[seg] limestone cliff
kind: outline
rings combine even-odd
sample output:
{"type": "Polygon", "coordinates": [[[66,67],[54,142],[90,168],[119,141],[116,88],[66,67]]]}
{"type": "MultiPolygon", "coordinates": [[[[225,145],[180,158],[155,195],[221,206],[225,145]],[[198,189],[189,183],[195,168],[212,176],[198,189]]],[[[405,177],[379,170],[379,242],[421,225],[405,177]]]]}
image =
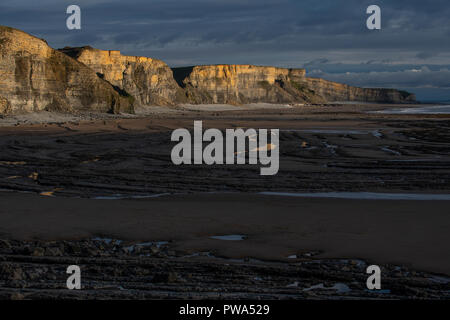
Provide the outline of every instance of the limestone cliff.
{"type": "Polygon", "coordinates": [[[261,102],[274,103],[297,103],[301,102],[312,103],[322,103],[328,101],[353,101],[387,103],[408,103],[415,102],[415,96],[407,92],[391,89],[375,89],[354,87],[321,79],[317,79],[305,77],[305,69],[291,69],[245,65],[212,65],[208,66],[199,66],[173,69],[174,76],[179,85],[184,88],[188,99],[192,103],[226,103],[237,104],[261,102]]]}
{"type": "Polygon", "coordinates": [[[305,69],[289,69],[248,65],[212,65],[210,66],[200,66],[181,68],[173,68],[174,77],[180,86],[184,88],[189,102],[194,103],[219,103],[238,104],[262,102],[273,103],[316,102],[324,102],[323,98],[317,95],[307,87],[298,85],[299,81],[305,77],[305,69]]]}
{"type": "Polygon", "coordinates": [[[328,101],[355,101],[366,102],[389,103],[414,103],[416,99],[415,95],[407,92],[393,89],[385,89],[363,88],[355,87],[318,78],[308,78],[306,77],[300,81],[300,83],[312,90],[317,94],[323,97],[328,101]]]}
{"type": "Polygon", "coordinates": [[[4,114],[25,111],[54,110],[69,111],[87,110],[103,112],[134,112],[134,105],[175,105],[181,103],[218,103],[239,104],[263,102],[268,103],[323,103],[329,101],[352,101],[390,103],[408,103],[415,102],[415,95],[392,89],[373,89],[359,88],[324,80],[305,77],[305,69],[292,69],[246,65],[212,65],[170,69],[164,62],[156,59],[121,55],[119,51],[104,51],[89,47],[71,48],[67,47],[58,51],[49,47],[46,42],[16,29],[0,26],[0,114],[4,114]]]}
{"type": "Polygon", "coordinates": [[[11,113],[11,106],[8,100],[7,99],[0,96],[0,115],[7,114],[11,113]]]}
{"type": "Polygon", "coordinates": [[[121,55],[120,51],[107,51],[91,48],[93,47],[86,47],[72,48],[68,47],[59,50],[72,57],[86,65],[95,71],[99,76],[135,98],[137,103],[141,105],[173,105],[179,102],[183,102],[183,90],[178,86],[173,77],[172,70],[163,61],[151,58],[121,55]]]}
{"type": "Polygon", "coordinates": [[[83,64],[49,47],[45,41],[18,30],[0,25],[0,113],[9,113],[44,110],[74,111],[85,110],[104,112],[133,112],[133,106],[130,99],[122,96],[109,84],[97,76],[95,72],[83,64]]]}

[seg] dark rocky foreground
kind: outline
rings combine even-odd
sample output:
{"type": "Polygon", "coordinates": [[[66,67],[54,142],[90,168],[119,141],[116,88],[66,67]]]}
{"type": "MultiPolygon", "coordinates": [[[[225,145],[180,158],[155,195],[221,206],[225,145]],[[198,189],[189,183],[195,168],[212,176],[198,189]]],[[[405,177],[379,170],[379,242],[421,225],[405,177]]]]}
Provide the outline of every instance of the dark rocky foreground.
{"type": "Polygon", "coordinates": [[[39,241],[29,241],[25,242],[0,240],[0,299],[360,299],[450,299],[450,279],[393,265],[382,265],[382,291],[367,291],[365,270],[369,264],[360,260],[314,260],[315,252],[306,253],[291,263],[258,261],[250,259],[238,260],[228,260],[214,256],[214,253],[207,252],[188,255],[171,250],[170,243],[127,243],[117,240],[99,238],[94,240],[45,242],[39,241]],[[66,285],[67,275],[66,268],[70,265],[77,265],[81,268],[82,290],[67,290],[66,285]]]}

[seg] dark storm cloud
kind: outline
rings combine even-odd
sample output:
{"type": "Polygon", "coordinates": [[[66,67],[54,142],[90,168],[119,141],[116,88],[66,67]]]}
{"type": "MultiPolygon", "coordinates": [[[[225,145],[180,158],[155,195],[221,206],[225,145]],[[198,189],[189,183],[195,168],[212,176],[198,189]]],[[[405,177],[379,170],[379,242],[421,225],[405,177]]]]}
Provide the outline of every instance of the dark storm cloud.
{"type": "MultiPolygon", "coordinates": [[[[153,56],[164,60],[172,65],[181,65],[219,63],[247,63],[286,66],[305,66],[309,71],[318,70],[326,74],[342,74],[342,79],[352,82],[360,81],[365,85],[378,85],[377,81],[372,81],[363,73],[374,72],[403,72],[414,69],[421,70],[424,62],[446,67],[450,65],[450,7],[447,0],[287,0],[131,0],[127,1],[111,0],[44,0],[38,1],[16,0],[2,0],[0,7],[0,23],[18,28],[47,39],[50,45],[56,47],[87,44],[104,49],[117,49],[127,54],[153,56]],[[79,4],[82,10],[82,31],[70,31],[65,28],[66,9],[69,4],[79,4]],[[365,25],[367,6],[375,3],[382,7],[382,31],[368,31],[365,25]]],[[[443,85],[441,81],[436,83],[433,72],[441,72],[430,67],[422,86],[443,85]]],[[[397,84],[385,77],[386,86],[397,84]]]]}
{"type": "MultiPolygon", "coordinates": [[[[449,20],[449,7],[445,0],[421,1],[414,0],[378,1],[383,10],[383,30],[379,32],[370,32],[365,27],[365,10],[372,1],[350,0],[303,0],[198,0],[184,1],[178,0],[148,1],[142,0],[112,1],[79,1],[83,15],[83,25],[89,33],[100,32],[117,43],[130,42],[124,35],[133,34],[133,39],[152,44],[148,39],[159,38],[159,44],[173,43],[178,41],[185,47],[187,38],[193,40],[190,45],[196,46],[210,42],[215,43],[257,43],[261,42],[280,44],[293,49],[313,50],[318,49],[387,47],[391,48],[420,47],[418,40],[426,41],[428,46],[450,46],[447,42],[438,43],[435,39],[450,31],[449,20]]],[[[1,23],[26,28],[31,32],[39,31],[54,34],[67,34],[65,27],[65,7],[75,1],[53,0],[30,6],[33,1],[6,1],[0,8],[1,23]]]]}
{"type": "Polygon", "coordinates": [[[425,60],[435,56],[437,54],[430,52],[419,52],[416,56],[417,58],[425,60]]]}

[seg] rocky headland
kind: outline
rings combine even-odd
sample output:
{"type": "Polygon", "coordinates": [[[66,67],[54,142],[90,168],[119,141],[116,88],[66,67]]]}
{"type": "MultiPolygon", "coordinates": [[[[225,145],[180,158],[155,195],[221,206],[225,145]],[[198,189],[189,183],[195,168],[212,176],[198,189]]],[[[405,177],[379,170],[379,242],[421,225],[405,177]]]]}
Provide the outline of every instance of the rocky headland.
{"type": "Polygon", "coordinates": [[[216,103],[241,104],[262,102],[267,103],[302,103],[313,104],[340,101],[348,101],[382,103],[414,103],[416,99],[414,94],[393,89],[360,88],[325,80],[306,77],[306,70],[246,65],[210,65],[208,66],[198,66],[173,69],[175,78],[180,86],[186,90],[187,97],[190,103],[204,104],[216,103]]]}
{"type": "Polygon", "coordinates": [[[126,96],[117,91],[107,82],[99,77],[92,69],[68,56],[49,47],[45,40],[39,39],[21,31],[8,27],[0,26],[0,114],[40,111],[45,110],[70,112],[84,110],[115,113],[124,112],[133,112],[133,106],[131,97],[126,96]]]}
{"type": "Polygon", "coordinates": [[[118,51],[108,51],[96,49],[88,46],[55,50],[48,46],[46,41],[9,27],[0,26],[0,115],[44,110],[49,111],[77,112],[82,111],[120,113],[133,113],[137,106],[170,106],[182,104],[229,104],[238,105],[252,103],[320,104],[335,101],[351,101],[385,103],[415,103],[415,96],[407,92],[391,89],[375,89],[359,88],[320,79],[307,78],[305,69],[291,69],[266,66],[240,65],[220,65],[198,66],[171,69],[167,64],[160,60],[144,57],[125,56],[118,51]]]}
{"type": "Polygon", "coordinates": [[[302,84],[306,72],[305,69],[291,69],[246,65],[212,65],[208,66],[201,66],[178,68],[173,69],[175,78],[180,86],[184,88],[189,102],[199,104],[223,103],[230,104],[240,104],[264,102],[267,103],[292,103],[299,102],[316,103],[327,102],[324,98],[302,84]]]}
{"type": "Polygon", "coordinates": [[[329,101],[355,101],[375,103],[415,103],[416,99],[415,95],[408,92],[394,89],[372,88],[363,88],[355,87],[318,78],[310,78],[306,77],[300,82],[306,87],[313,91],[318,95],[329,101]]]}
{"type": "Polygon", "coordinates": [[[171,70],[166,63],[160,60],[146,57],[124,56],[118,51],[108,51],[85,47],[73,48],[67,47],[59,50],[64,53],[89,67],[96,72],[98,76],[112,84],[115,87],[134,97],[138,105],[174,105],[180,102],[184,102],[184,95],[183,90],[179,87],[174,78],[171,70]]]}

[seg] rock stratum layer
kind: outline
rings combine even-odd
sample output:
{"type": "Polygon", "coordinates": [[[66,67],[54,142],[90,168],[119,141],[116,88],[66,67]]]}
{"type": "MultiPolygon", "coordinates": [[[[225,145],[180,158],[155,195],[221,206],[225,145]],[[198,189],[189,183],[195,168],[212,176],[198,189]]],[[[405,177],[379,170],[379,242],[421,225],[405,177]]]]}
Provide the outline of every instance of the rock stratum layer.
{"type": "Polygon", "coordinates": [[[236,104],[262,102],[273,103],[321,103],[329,101],[353,101],[387,103],[402,103],[415,102],[415,96],[407,92],[391,89],[382,89],[360,88],[321,79],[307,78],[305,69],[291,69],[245,65],[212,65],[210,66],[199,66],[173,69],[175,78],[180,86],[184,88],[188,99],[192,103],[232,103],[236,104]]]}
{"type": "Polygon", "coordinates": [[[184,96],[183,91],[175,81],[171,69],[163,61],[151,58],[121,55],[120,51],[107,51],[91,48],[93,47],[86,47],[72,48],[68,47],[59,50],[89,67],[93,70],[102,78],[121,90],[134,97],[139,105],[174,105],[179,102],[183,102],[184,96]]]}
{"type": "Polygon", "coordinates": [[[216,103],[239,104],[263,102],[270,103],[318,102],[324,102],[325,100],[306,87],[300,84],[305,75],[305,69],[289,69],[248,65],[215,65],[211,66],[201,66],[181,68],[173,68],[175,78],[180,86],[184,88],[188,99],[192,103],[216,103]]]}
{"type": "Polygon", "coordinates": [[[407,92],[391,89],[377,89],[359,88],[320,79],[307,78],[305,69],[292,69],[247,65],[219,65],[199,66],[170,69],[163,61],[151,58],[120,55],[120,51],[105,51],[90,47],[66,48],[58,50],[51,49],[45,41],[13,28],[0,26],[0,114],[5,114],[45,110],[74,112],[78,111],[119,112],[134,112],[134,106],[158,105],[167,106],[184,103],[207,104],[286,103],[323,103],[331,101],[351,101],[389,103],[408,103],[415,102],[415,96],[407,92]]]}
{"type": "Polygon", "coordinates": [[[389,103],[414,103],[416,99],[415,95],[407,92],[394,89],[370,88],[363,88],[355,87],[318,78],[309,78],[305,77],[302,82],[303,84],[328,101],[355,101],[366,102],[389,103]]]}
{"type": "Polygon", "coordinates": [[[45,41],[18,30],[0,25],[0,114],[46,110],[53,111],[67,111],[72,112],[85,110],[101,112],[133,112],[133,105],[129,98],[122,96],[107,82],[99,78],[93,70],[62,53],[50,48],[45,41]]]}

